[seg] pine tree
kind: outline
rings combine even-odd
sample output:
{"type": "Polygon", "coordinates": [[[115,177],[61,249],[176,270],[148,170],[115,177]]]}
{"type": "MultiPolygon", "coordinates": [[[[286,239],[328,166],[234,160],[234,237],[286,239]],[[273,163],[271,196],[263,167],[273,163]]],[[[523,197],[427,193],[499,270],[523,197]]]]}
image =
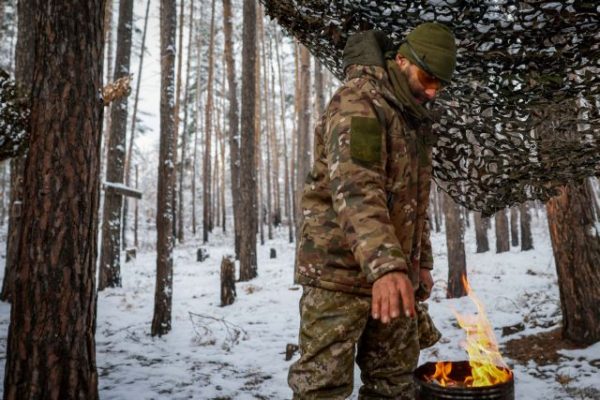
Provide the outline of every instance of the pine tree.
{"type": "Polygon", "coordinates": [[[175,0],[161,0],[160,24],[161,38],[160,42],[161,50],[161,88],[160,111],[160,150],[158,172],[157,212],[157,269],[155,295],[154,312],[151,331],[152,336],[161,336],[168,333],[171,329],[171,319],[173,279],[173,252],[174,240],[172,207],[173,207],[175,165],[173,161],[175,157],[175,100],[174,96],[175,76],[175,65],[177,14],[175,0]]]}
{"type": "Polygon", "coordinates": [[[256,73],[256,0],[245,0],[243,8],[243,41],[242,58],[244,62],[242,69],[242,92],[241,125],[240,170],[240,209],[245,210],[241,213],[240,224],[240,281],[247,281],[257,276],[256,242],[257,222],[255,155],[255,133],[256,73]]]}
{"type": "Polygon", "coordinates": [[[462,276],[467,277],[465,248],[464,241],[464,225],[460,206],[453,201],[449,196],[445,194],[444,203],[444,211],[446,226],[446,239],[448,254],[448,277],[447,298],[455,298],[465,296],[466,292],[462,282],[462,276]]]}
{"type": "MultiPolygon", "coordinates": [[[[102,240],[100,260],[100,268],[98,289],[102,290],[107,287],[116,287],[121,286],[120,257],[121,245],[121,221],[123,198],[121,194],[107,188],[105,192],[102,231],[102,240]]],[[[106,167],[106,182],[113,184],[122,184],[124,177],[125,151],[128,110],[128,97],[124,96],[111,103],[111,116],[110,133],[107,144],[108,152],[106,167]]],[[[129,76],[132,41],[133,9],[133,0],[121,0],[119,8],[119,20],[117,38],[117,51],[115,60],[114,81],[125,76],[129,76]]]]}
{"type": "Polygon", "coordinates": [[[8,336],[4,388],[4,400],[33,399],[98,399],[98,376],[96,368],[94,335],[96,302],[95,284],[97,247],[97,212],[99,200],[99,161],[102,124],[102,105],[97,98],[102,86],[102,72],[104,0],[69,2],[53,0],[24,0],[19,3],[34,13],[35,25],[32,30],[35,45],[28,49],[36,55],[30,72],[35,71],[31,92],[31,140],[25,168],[23,220],[20,242],[28,244],[19,246],[19,279],[15,281],[15,291],[8,336]]]}
{"type": "Polygon", "coordinates": [[[600,340],[600,285],[600,233],[597,229],[591,199],[584,183],[571,183],[560,189],[560,194],[546,203],[548,222],[557,272],[562,312],[562,327],[563,337],[577,343],[585,345],[594,343],[600,340]]]}

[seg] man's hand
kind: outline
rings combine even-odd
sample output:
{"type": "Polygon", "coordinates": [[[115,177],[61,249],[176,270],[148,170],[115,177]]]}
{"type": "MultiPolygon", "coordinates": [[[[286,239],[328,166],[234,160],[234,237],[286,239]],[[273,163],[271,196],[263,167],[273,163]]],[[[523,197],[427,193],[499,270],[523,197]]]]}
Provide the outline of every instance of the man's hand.
{"type": "Polygon", "coordinates": [[[413,318],[416,314],[414,305],[415,303],[413,286],[406,273],[400,272],[391,272],[384,275],[375,281],[372,288],[372,317],[375,319],[380,319],[382,323],[387,323],[392,319],[397,318],[400,314],[400,303],[403,308],[402,312],[408,317],[413,318]]]}

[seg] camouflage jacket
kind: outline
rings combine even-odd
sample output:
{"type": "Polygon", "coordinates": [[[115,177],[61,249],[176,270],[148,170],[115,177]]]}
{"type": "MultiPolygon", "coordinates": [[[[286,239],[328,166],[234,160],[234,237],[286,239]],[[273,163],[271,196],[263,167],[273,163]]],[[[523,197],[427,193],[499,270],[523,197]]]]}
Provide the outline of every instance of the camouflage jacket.
{"type": "Polygon", "coordinates": [[[393,94],[385,69],[378,66],[351,65],[346,70],[346,83],[336,91],[315,129],[314,164],[306,179],[301,203],[303,218],[296,260],[295,281],[300,284],[366,295],[370,295],[372,282],[390,271],[404,271],[409,275],[416,290],[419,282],[419,268],[433,268],[427,211],[431,181],[431,146],[426,144],[421,131],[427,127],[413,123],[393,94]]]}

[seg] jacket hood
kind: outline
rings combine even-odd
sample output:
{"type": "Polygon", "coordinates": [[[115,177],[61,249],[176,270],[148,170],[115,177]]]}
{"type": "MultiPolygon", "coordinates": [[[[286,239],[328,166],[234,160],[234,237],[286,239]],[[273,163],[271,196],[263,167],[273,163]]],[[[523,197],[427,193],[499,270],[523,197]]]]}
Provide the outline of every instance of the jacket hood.
{"type": "Polygon", "coordinates": [[[355,64],[368,66],[373,65],[386,68],[386,53],[391,51],[390,55],[394,56],[397,48],[389,37],[383,32],[374,30],[370,30],[356,33],[349,37],[343,52],[343,66],[344,72],[349,65],[355,64]]]}

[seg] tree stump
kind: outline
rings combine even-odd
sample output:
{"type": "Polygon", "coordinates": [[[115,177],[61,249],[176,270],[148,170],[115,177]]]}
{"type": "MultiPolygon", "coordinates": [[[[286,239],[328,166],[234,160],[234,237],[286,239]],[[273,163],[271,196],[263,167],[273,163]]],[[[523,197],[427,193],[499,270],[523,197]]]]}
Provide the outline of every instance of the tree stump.
{"type": "Polygon", "coordinates": [[[206,260],[209,256],[209,255],[206,249],[204,248],[199,248],[197,251],[197,260],[198,262],[202,262],[206,260]]]}
{"type": "Polygon", "coordinates": [[[289,343],[286,345],[285,360],[287,361],[291,360],[296,352],[299,350],[299,346],[296,344],[289,343]]]}
{"type": "Polygon", "coordinates": [[[136,257],[136,252],[137,252],[136,248],[129,248],[128,250],[127,248],[125,252],[126,258],[125,262],[130,262],[130,261],[135,259],[136,257]]]}
{"type": "Polygon", "coordinates": [[[221,280],[221,306],[225,306],[233,304],[236,296],[235,283],[235,264],[230,256],[226,256],[222,258],[220,278],[221,280]]]}
{"type": "Polygon", "coordinates": [[[271,259],[275,259],[277,256],[277,254],[276,249],[272,248],[270,250],[270,257],[271,259]]]}

